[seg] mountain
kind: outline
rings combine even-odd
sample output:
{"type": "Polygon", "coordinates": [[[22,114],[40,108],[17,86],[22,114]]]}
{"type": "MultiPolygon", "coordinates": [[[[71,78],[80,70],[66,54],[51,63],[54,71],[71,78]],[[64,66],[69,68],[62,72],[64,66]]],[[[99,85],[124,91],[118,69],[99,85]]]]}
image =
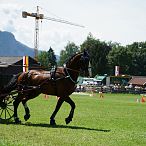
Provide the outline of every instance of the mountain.
{"type": "Polygon", "coordinates": [[[34,55],[34,50],[31,48],[30,48],[27,46],[16,40],[14,35],[12,33],[5,31],[0,31],[0,56],[26,56],[24,55],[33,57],[34,55]]]}

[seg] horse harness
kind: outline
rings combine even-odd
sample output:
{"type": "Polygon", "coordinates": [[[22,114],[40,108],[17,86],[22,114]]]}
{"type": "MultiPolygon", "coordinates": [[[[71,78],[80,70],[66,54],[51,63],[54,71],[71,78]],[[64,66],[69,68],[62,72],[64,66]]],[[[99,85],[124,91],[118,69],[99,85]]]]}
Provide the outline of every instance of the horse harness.
{"type": "MultiPolygon", "coordinates": [[[[79,83],[73,79],[69,73],[68,70],[71,70],[75,72],[79,72],[79,71],[71,69],[71,68],[64,67],[65,76],[58,78],[56,78],[55,74],[60,72],[57,72],[57,66],[55,69],[47,73],[41,73],[44,74],[50,74],[50,78],[48,78],[45,80],[40,84],[36,86],[25,85],[19,84],[18,85],[18,89],[20,90],[21,94],[26,94],[28,90],[29,91],[41,89],[41,87],[49,81],[52,81],[52,85],[54,86],[56,95],[57,95],[57,81],[63,79],[67,79],[67,78],[71,80],[74,84],[75,84],[79,83]]],[[[39,75],[37,74],[31,74],[29,71],[26,73],[26,76],[27,74],[30,79],[31,75],[39,75]]]]}

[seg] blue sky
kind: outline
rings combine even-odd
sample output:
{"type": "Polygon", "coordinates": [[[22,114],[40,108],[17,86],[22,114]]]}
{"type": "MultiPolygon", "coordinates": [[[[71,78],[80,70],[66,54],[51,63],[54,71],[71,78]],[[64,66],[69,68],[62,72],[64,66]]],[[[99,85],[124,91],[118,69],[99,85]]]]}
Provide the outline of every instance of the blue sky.
{"type": "Polygon", "coordinates": [[[29,46],[30,47],[34,47],[34,32],[35,22],[34,18],[28,18],[24,19],[21,15],[22,11],[32,12],[36,12],[36,5],[40,6],[40,13],[42,13],[47,17],[60,18],[76,23],[86,26],[82,28],[59,23],[50,21],[44,19],[40,24],[39,31],[40,36],[39,43],[39,48],[43,50],[48,50],[50,46],[53,48],[56,54],[59,54],[60,50],[64,49],[64,47],[68,41],[74,42],[79,46],[86,38],[90,31],[93,35],[93,36],[102,41],[109,41],[121,43],[122,45],[126,45],[131,43],[135,41],[146,41],[146,0],[85,0],[49,0],[27,0],[23,1],[17,0],[0,0],[0,19],[1,21],[0,26],[0,30],[5,31],[10,31],[15,35],[16,39],[29,46]]]}

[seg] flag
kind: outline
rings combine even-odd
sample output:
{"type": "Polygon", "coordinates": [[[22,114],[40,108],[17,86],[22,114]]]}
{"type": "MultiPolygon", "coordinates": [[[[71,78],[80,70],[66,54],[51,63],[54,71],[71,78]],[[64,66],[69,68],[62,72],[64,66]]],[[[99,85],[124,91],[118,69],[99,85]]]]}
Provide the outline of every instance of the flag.
{"type": "Polygon", "coordinates": [[[23,56],[23,72],[28,72],[29,63],[29,59],[28,56],[23,56]]]}

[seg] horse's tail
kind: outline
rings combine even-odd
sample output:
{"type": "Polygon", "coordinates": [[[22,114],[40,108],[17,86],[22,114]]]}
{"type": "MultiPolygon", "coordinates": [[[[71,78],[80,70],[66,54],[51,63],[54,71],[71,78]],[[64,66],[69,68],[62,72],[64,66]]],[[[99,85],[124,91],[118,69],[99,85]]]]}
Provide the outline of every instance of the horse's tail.
{"type": "Polygon", "coordinates": [[[9,82],[8,83],[8,84],[3,87],[1,91],[2,94],[6,94],[11,92],[11,91],[16,89],[17,87],[17,83],[18,77],[19,77],[21,73],[18,74],[13,76],[9,82]]]}

